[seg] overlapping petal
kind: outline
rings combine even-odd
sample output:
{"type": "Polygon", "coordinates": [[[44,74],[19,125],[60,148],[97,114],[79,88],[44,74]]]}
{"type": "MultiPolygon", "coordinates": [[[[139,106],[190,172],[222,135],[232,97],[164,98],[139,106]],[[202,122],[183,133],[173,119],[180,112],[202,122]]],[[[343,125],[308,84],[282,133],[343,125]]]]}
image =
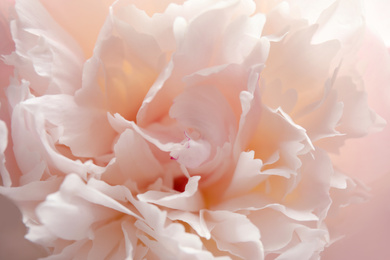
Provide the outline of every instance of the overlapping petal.
{"type": "Polygon", "coordinates": [[[201,0],[173,1],[134,0],[102,1],[90,8],[91,1],[71,2],[65,10],[77,9],[70,16],[64,15],[61,0],[47,1],[16,0],[15,6],[9,5],[10,14],[0,20],[0,34],[6,36],[6,47],[1,46],[0,51],[8,65],[0,63],[10,81],[1,79],[0,164],[2,184],[0,192],[16,201],[29,228],[28,239],[43,246],[47,251],[47,259],[318,259],[323,251],[339,237],[334,227],[339,209],[366,197],[364,185],[348,176],[350,170],[338,161],[337,153],[349,139],[361,137],[384,126],[384,120],[369,108],[366,87],[371,88],[376,81],[363,73],[365,62],[375,62],[365,56],[366,33],[361,6],[350,1],[320,1],[314,4],[303,1],[201,0]]]}

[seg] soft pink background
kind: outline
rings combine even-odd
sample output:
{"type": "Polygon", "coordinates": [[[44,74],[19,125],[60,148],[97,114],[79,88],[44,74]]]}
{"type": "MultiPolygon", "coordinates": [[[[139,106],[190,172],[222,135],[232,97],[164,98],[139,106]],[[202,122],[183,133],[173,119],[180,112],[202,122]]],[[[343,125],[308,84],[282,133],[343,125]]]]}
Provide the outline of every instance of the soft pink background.
{"type": "Polygon", "coordinates": [[[371,107],[389,123],[382,132],[371,135],[365,138],[349,141],[341,151],[340,157],[335,158],[337,165],[354,177],[366,183],[370,190],[371,197],[368,203],[353,205],[342,210],[338,231],[346,234],[345,238],[333,244],[323,254],[323,259],[329,260],[354,259],[366,259],[383,260],[390,259],[390,178],[390,56],[390,21],[389,16],[390,5],[389,1],[374,0],[370,1],[366,0],[366,7],[367,23],[371,31],[367,33],[365,42],[361,52],[361,59],[367,63],[364,78],[368,93],[368,100],[371,107]]]}

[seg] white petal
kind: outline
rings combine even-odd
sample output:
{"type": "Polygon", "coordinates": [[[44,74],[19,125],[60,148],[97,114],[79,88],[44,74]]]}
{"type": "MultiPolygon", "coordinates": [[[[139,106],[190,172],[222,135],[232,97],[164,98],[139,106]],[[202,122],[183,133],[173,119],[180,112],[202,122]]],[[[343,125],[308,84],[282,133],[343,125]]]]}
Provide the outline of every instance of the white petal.
{"type": "Polygon", "coordinates": [[[264,259],[263,245],[260,241],[260,233],[259,231],[246,216],[226,211],[207,211],[205,214],[206,223],[211,232],[212,237],[217,244],[217,247],[222,251],[226,251],[232,254],[240,257],[244,259],[264,259]]]}
{"type": "Polygon", "coordinates": [[[61,186],[59,191],[47,197],[46,201],[41,204],[37,209],[37,214],[40,220],[50,231],[60,238],[71,240],[78,240],[86,238],[92,238],[92,233],[91,225],[96,221],[113,217],[120,212],[138,218],[136,214],[112,198],[95,188],[100,182],[91,180],[87,185],[75,174],[67,176],[61,186]],[[105,207],[98,207],[95,205],[100,205],[105,207]]]}
{"type": "Polygon", "coordinates": [[[180,193],[175,193],[155,191],[152,190],[142,194],[137,195],[137,197],[140,201],[154,204],[170,208],[175,209],[186,211],[197,211],[204,207],[203,199],[201,195],[198,191],[198,183],[201,177],[195,176],[189,179],[184,192],[180,193]]]}

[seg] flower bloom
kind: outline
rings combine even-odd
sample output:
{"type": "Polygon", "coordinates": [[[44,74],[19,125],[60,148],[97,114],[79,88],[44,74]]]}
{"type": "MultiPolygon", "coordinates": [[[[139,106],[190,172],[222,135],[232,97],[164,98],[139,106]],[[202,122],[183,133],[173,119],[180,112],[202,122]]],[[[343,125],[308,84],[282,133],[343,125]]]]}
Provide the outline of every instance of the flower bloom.
{"type": "Polygon", "coordinates": [[[208,0],[168,1],[103,1],[96,4],[89,0],[69,4],[65,1],[16,0],[8,9],[10,14],[4,24],[12,49],[0,49],[11,78],[1,86],[0,163],[2,184],[0,192],[14,200],[21,209],[28,230],[27,239],[47,249],[46,259],[316,259],[340,234],[332,232],[332,224],[340,207],[365,199],[364,186],[334,165],[335,155],[348,139],[361,137],[384,126],[384,120],[368,107],[364,73],[366,60],[361,55],[367,35],[361,7],[349,1],[327,1],[303,6],[299,1],[208,0]]]}

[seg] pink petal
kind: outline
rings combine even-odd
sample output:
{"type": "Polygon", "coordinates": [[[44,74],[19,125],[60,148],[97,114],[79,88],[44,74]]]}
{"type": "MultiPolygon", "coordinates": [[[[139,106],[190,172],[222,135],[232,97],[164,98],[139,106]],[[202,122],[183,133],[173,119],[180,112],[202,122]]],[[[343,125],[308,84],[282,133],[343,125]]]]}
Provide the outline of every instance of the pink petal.
{"type": "Polygon", "coordinates": [[[59,25],[55,23],[50,15],[38,1],[17,1],[15,7],[18,17],[11,26],[11,30],[16,47],[15,53],[7,58],[7,63],[14,65],[17,69],[21,77],[29,79],[31,83],[31,87],[38,95],[42,95],[46,93],[62,93],[73,94],[81,85],[81,71],[84,60],[83,55],[77,44],[59,25]]]}

